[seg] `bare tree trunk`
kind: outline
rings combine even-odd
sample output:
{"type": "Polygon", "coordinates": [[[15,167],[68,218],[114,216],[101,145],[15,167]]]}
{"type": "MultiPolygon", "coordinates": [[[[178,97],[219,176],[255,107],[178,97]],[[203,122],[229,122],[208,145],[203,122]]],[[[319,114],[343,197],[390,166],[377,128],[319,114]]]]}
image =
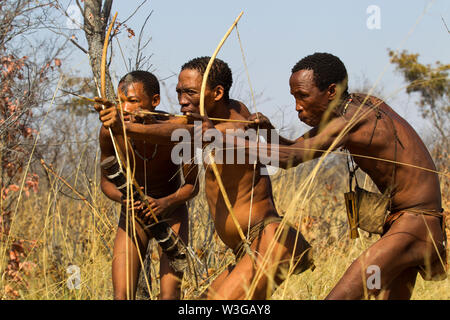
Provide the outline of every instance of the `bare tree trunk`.
{"type": "MultiPolygon", "coordinates": [[[[83,13],[85,34],[88,44],[89,59],[94,76],[98,84],[100,84],[100,72],[103,46],[111,10],[113,0],[85,0],[83,13]]],[[[108,99],[113,100],[114,98],[113,88],[109,72],[109,69],[107,65],[106,72],[106,94],[108,99]]]]}

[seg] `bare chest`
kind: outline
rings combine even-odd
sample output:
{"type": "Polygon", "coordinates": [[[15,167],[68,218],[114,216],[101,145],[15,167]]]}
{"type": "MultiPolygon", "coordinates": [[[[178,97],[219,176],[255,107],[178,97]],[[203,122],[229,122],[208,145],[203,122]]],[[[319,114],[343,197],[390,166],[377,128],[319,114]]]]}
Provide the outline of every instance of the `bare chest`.
{"type": "Polygon", "coordinates": [[[136,141],[130,143],[128,150],[128,160],[136,181],[148,192],[145,193],[155,196],[168,194],[174,192],[180,185],[180,177],[181,171],[179,165],[175,165],[171,160],[171,147],[164,145],[159,145],[151,144],[140,141],[136,141]]]}

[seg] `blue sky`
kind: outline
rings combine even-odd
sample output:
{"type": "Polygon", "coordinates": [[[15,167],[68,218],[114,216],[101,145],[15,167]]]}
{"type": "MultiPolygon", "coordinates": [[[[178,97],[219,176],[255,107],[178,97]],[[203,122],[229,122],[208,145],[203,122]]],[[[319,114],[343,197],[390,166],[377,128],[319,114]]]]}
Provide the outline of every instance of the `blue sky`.
{"type": "MultiPolygon", "coordinates": [[[[381,1],[351,0],[334,1],[328,0],[306,1],[230,0],[226,1],[204,0],[181,1],[169,0],[148,1],[127,25],[137,33],[150,9],[154,11],[147,27],[147,35],[153,38],[145,54],[152,55],[153,72],[161,79],[178,72],[183,63],[197,56],[211,55],[220,40],[241,10],[245,12],[238,25],[246,56],[251,81],[254,91],[263,95],[257,106],[258,111],[276,117],[274,123],[303,130],[295,114],[293,100],[289,93],[288,81],[291,67],[304,56],[317,52],[330,52],[341,58],[348,70],[350,89],[362,87],[362,82],[374,83],[382,76],[379,87],[394,109],[414,125],[419,132],[427,128],[419,118],[414,100],[408,97],[401,88],[404,84],[401,77],[389,63],[387,49],[403,49],[420,54],[421,63],[432,63],[438,60],[449,64],[450,35],[445,28],[442,17],[450,27],[450,0],[427,1],[423,0],[385,0],[381,1]],[[380,9],[380,29],[369,29],[365,23],[373,15],[365,11],[373,4],[380,9]]],[[[235,83],[234,93],[245,100],[249,89],[237,36],[233,31],[218,56],[229,64],[234,73],[235,83]]],[[[163,109],[177,108],[175,90],[176,76],[165,81],[168,92],[161,105],[163,109]]],[[[118,20],[124,20],[140,2],[136,1],[136,5],[130,5],[131,1],[115,0],[112,12],[119,11],[118,20]]],[[[111,69],[116,79],[126,72],[123,60],[117,49],[111,69]]],[[[130,56],[137,39],[129,39],[125,35],[119,40],[126,57],[130,56]]],[[[89,69],[86,59],[78,64],[78,69],[89,69]]]]}

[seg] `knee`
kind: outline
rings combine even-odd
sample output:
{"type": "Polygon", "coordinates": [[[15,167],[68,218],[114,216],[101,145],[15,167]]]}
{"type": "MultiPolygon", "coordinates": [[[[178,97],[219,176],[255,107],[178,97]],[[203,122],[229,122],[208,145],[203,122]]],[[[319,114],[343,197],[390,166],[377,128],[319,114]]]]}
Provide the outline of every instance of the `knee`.
{"type": "Polygon", "coordinates": [[[293,228],[289,226],[282,226],[278,223],[274,223],[269,225],[264,229],[261,240],[269,247],[272,242],[276,239],[278,244],[276,245],[277,253],[281,260],[289,258],[293,255],[297,257],[305,254],[311,250],[311,246],[306,240],[300,232],[293,228]],[[279,228],[284,228],[280,231],[279,228]]]}
{"type": "Polygon", "coordinates": [[[160,291],[159,300],[179,300],[181,297],[181,282],[183,277],[183,273],[176,273],[171,270],[162,264],[161,263],[160,272],[160,291]]]}

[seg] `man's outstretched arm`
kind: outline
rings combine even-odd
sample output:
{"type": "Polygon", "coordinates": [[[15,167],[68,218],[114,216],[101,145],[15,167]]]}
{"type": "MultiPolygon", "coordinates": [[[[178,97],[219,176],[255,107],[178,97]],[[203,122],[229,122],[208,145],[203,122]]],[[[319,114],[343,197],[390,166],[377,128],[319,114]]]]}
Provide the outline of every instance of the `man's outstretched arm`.
{"type": "MultiPolygon", "coordinates": [[[[316,127],[312,129],[300,137],[290,144],[272,144],[258,143],[258,146],[253,142],[247,142],[249,147],[246,147],[246,154],[258,157],[259,161],[266,161],[272,158],[278,158],[278,167],[285,169],[297,166],[301,163],[320,157],[324,153],[328,151],[332,151],[344,145],[349,138],[349,133],[341,134],[341,133],[347,125],[347,122],[341,118],[335,118],[320,130],[316,127]],[[278,154],[273,154],[274,151],[278,154]]],[[[355,130],[356,126],[351,130],[355,130]]]]}
{"type": "Polygon", "coordinates": [[[267,143],[272,143],[272,141],[276,141],[279,145],[290,145],[296,142],[286,138],[278,134],[277,130],[275,128],[267,117],[261,113],[258,112],[253,114],[248,117],[248,120],[255,122],[252,124],[246,127],[257,130],[258,128],[266,130],[267,135],[265,135],[267,139],[267,143]]]}
{"type": "Polygon", "coordinates": [[[166,121],[160,121],[154,120],[154,122],[150,124],[145,124],[128,121],[130,117],[126,115],[126,119],[122,119],[119,110],[115,104],[104,102],[104,99],[96,98],[102,104],[108,106],[104,110],[100,104],[94,106],[99,114],[99,118],[106,129],[111,129],[116,134],[123,135],[125,130],[127,136],[135,140],[143,140],[155,144],[173,145],[179,141],[172,141],[172,134],[175,130],[180,129],[188,130],[191,135],[193,134],[193,125],[186,124],[186,119],[178,118],[172,118],[166,121]]]}
{"type": "Polygon", "coordinates": [[[333,151],[343,145],[349,137],[348,133],[344,135],[340,134],[347,124],[345,120],[337,118],[328,123],[320,132],[318,128],[314,128],[302,136],[291,143],[265,143],[251,139],[246,139],[241,137],[229,136],[223,133],[219,133],[208,118],[196,114],[197,119],[203,121],[202,128],[203,136],[209,141],[208,136],[214,136],[214,144],[219,148],[223,147],[226,148],[245,149],[246,161],[251,164],[256,159],[261,163],[280,167],[286,169],[296,166],[306,161],[319,157],[331,147],[333,151]]]}

